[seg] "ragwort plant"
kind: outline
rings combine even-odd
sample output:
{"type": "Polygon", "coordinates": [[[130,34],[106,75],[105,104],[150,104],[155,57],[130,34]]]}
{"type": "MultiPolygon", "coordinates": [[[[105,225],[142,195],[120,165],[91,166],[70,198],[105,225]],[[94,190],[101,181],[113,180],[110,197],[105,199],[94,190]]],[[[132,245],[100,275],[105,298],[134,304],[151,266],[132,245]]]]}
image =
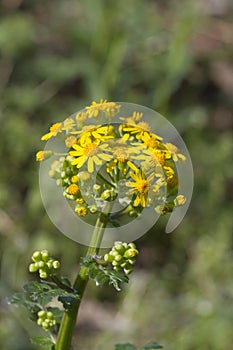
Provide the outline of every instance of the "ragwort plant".
{"type": "MultiPolygon", "coordinates": [[[[78,312],[87,284],[90,279],[94,280],[97,288],[109,284],[120,292],[122,283],[127,283],[132,272],[139,252],[135,243],[118,240],[111,243],[111,249],[102,255],[100,249],[106,229],[117,229],[130,224],[132,220],[139,220],[144,212],[150,207],[155,216],[164,215],[185,204],[186,200],[185,196],[178,193],[178,182],[177,163],[186,161],[185,155],[181,153],[175,145],[166,141],[159,135],[153,133],[149,124],[144,120],[142,112],[135,110],[129,117],[121,113],[121,104],[100,99],[98,103],[94,102],[73,117],[68,118],[63,122],[57,122],[50,127],[49,132],[42,136],[41,140],[47,141],[53,138],[57,138],[64,143],[65,151],[61,153],[50,150],[39,151],[36,155],[36,160],[41,162],[52,158],[49,174],[70,204],[70,208],[75,214],[86,226],[88,231],[93,226],[93,231],[86,255],[80,262],[80,269],[74,282],[59,275],[60,262],[52,257],[46,249],[35,251],[32,255],[32,261],[28,268],[30,272],[39,276],[39,280],[32,281],[24,286],[24,292],[15,294],[10,303],[24,305],[29,310],[31,318],[39,326],[43,328],[47,336],[32,339],[37,343],[47,345],[56,350],[66,350],[70,349],[78,312]],[[54,307],[54,299],[60,302],[61,307],[54,307]],[[115,123],[114,119],[117,114],[121,122],[115,123]]],[[[137,349],[133,344],[116,344],[115,350],[137,349]]],[[[140,347],[141,350],[162,348],[155,341],[140,347]]]]}

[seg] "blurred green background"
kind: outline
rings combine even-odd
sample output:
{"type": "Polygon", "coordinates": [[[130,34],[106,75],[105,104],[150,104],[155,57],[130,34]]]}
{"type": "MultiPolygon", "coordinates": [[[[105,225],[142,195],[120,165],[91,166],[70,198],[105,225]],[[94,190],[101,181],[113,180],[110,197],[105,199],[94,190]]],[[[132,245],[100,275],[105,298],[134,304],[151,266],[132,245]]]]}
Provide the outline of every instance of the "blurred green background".
{"type": "Polygon", "coordinates": [[[49,220],[41,201],[38,180],[38,165],[35,161],[35,152],[43,147],[40,137],[53,122],[62,120],[95,100],[102,99],[138,103],[156,110],[165,116],[177,128],[187,145],[193,162],[195,181],[193,197],[188,213],[180,226],[170,236],[164,233],[165,219],[159,221],[151,231],[137,242],[141,254],[129,284],[119,295],[111,288],[97,289],[90,283],[80,315],[73,349],[111,350],[116,342],[130,341],[140,346],[151,340],[157,340],[167,350],[231,350],[233,346],[233,237],[232,203],[233,197],[232,134],[233,122],[232,111],[233,71],[232,66],[233,12],[230,0],[177,1],[103,0],[57,1],[39,0],[2,0],[0,30],[0,91],[1,96],[0,117],[0,243],[1,265],[0,343],[3,350],[38,349],[30,343],[29,337],[44,333],[26,317],[25,311],[8,306],[7,299],[29,279],[27,268],[33,250],[46,248],[63,261],[62,273],[74,278],[80,257],[86,249],[60,234],[49,220]]]}

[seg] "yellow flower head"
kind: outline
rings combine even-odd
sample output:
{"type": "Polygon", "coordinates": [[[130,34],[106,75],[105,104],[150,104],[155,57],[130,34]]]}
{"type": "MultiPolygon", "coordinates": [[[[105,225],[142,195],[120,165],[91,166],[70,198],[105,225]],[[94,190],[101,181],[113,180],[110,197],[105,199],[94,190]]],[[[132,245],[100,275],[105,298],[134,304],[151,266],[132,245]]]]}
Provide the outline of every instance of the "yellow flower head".
{"type": "Polygon", "coordinates": [[[73,147],[72,146],[75,142],[76,144],[77,139],[76,137],[72,135],[72,136],[67,137],[65,141],[65,144],[67,148],[73,147]]]}
{"type": "Polygon", "coordinates": [[[49,158],[53,153],[52,151],[38,151],[36,154],[36,161],[42,161],[49,158]]]}
{"type": "Polygon", "coordinates": [[[102,165],[104,161],[108,161],[112,158],[111,155],[105,153],[108,147],[107,143],[101,145],[96,142],[93,142],[89,139],[87,139],[86,142],[81,145],[75,144],[71,147],[75,150],[68,153],[75,158],[71,163],[72,165],[76,165],[78,169],[79,167],[80,169],[83,165],[83,164],[87,162],[88,172],[92,173],[94,170],[95,165],[102,165]]]}
{"type": "Polygon", "coordinates": [[[75,118],[76,118],[77,123],[83,123],[85,122],[87,118],[87,114],[84,112],[81,112],[77,113],[75,118]]]}
{"type": "Polygon", "coordinates": [[[178,152],[178,148],[174,145],[170,143],[165,143],[165,146],[167,150],[167,153],[169,153],[173,160],[176,162],[179,160],[185,161],[186,159],[186,158],[183,154],[179,153],[178,152]]]}
{"type": "Polygon", "coordinates": [[[54,124],[50,127],[50,129],[49,133],[46,134],[41,137],[41,140],[47,140],[54,136],[57,136],[58,133],[61,133],[63,128],[62,123],[59,122],[54,124]]]}
{"type": "Polygon", "coordinates": [[[99,103],[97,103],[93,101],[91,105],[86,107],[87,112],[86,112],[89,118],[96,117],[98,117],[101,112],[104,112],[106,117],[111,117],[115,116],[116,113],[118,113],[121,107],[122,106],[118,105],[114,102],[107,102],[107,100],[105,100],[101,99],[99,103]]]}
{"type": "Polygon", "coordinates": [[[76,210],[75,210],[78,215],[78,216],[83,217],[87,215],[88,211],[88,209],[84,206],[80,206],[82,207],[77,207],[76,210]]]}
{"type": "Polygon", "coordinates": [[[79,191],[79,186],[76,184],[71,184],[67,189],[67,193],[71,195],[76,195],[79,191]]]}
{"type": "Polygon", "coordinates": [[[139,172],[135,173],[130,172],[130,175],[134,182],[126,182],[126,186],[131,188],[129,192],[127,193],[132,194],[136,194],[136,197],[133,204],[134,206],[138,206],[140,205],[145,208],[147,202],[148,194],[151,182],[153,181],[154,175],[155,174],[151,174],[147,179],[144,172],[142,171],[137,171],[139,172]]]}

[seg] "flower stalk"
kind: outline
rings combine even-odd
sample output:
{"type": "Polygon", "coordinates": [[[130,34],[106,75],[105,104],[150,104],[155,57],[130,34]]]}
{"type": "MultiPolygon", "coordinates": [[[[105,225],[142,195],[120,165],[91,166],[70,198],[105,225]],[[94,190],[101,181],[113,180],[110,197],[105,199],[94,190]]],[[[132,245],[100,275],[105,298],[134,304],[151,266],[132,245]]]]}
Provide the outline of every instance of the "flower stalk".
{"type": "MultiPolygon", "coordinates": [[[[88,267],[83,266],[80,270],[73,285],[73,289],[78,291],[79,298],[74,301],[71,308],[66,311],[63,316],[58,335],[55,347],[55,350],[70,350],[73,333],[80,305],[88,282],[88,267]]],[[[107,225],[110,209],[109,203],[106,207],[105,212],[100,214],[96,222],[89,248],[87,249],[86,257],[93,256],[99,252],[99,248],[103,235],[106,225],[107,225]]]]}

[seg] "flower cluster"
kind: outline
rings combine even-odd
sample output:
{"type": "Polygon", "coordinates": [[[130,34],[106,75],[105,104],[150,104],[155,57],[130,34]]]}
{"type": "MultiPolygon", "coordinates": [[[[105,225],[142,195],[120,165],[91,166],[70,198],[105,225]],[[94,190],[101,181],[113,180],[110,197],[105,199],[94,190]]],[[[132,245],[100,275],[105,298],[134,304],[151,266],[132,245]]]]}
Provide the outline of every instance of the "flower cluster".
{"type": "Polygon", "coordinates": [[[114,269],[114,270],[118,271],[122,269],[125,273],[126,274],[130,274],[133,270],[133,265],[135,264],[137,255],[138,255],[138,249],[137,251],[136,246],[133,242],[128,244],[124,242],[124,243],[120,241],[116,241],[113,247],[109,253],[105,254],[104,259],[106,263],[111,263],[114,269]]]}
{"type": "Polygon", "coordinates": [[[60,265],[59,261],[54,259],[49,256],[49,252],[47,250],[44,250],[40,251],[35,251],[32,256],[32,261],[34,262],[29,265],[29,270],[32,274],[38,271],[39,273],[40,278],[45,279],[50,275],[54,275],[55,270],[59,269],[60,265]]]}
{"type": "Polygon", "coordinates": [[[46,312],[45,310],[40,310],[37,314],[38,318],[37,320],[37,324],[43,328],[45,330],[47,330],[52,327],[56,325],[56,320],[55,320],[52,312],[50,311],[46,312]]]}
{"type": "MultiPolygon", "coordinates": [[[[50,176],[56,179],[58,185],[63,187],[63,193],[66,198],[72,201],[74,210],[81,218],[101,212],[106,202],[114,201],[118,203],[119,211],[119,217],[122,217],[122,213],[132,216],[132,211],[137,217],[144,208],[153,206],[158,213],[165,214],[175,207],[174,201],[178,192],[178,180],[176,162],[184,162],[186,159],[176,146],[168,142],[164,141],[162,137],[152,132],[149,123],[143,120],[143,113],[135,111],[129,116],[120,116],[121,107],[118,103],[102,100],[94,102],[72,118],[68,118],[63,122],[55,123],[50,129],[48,133],[42,136],[42,141],[57,136],[63,141],[67,150],[62,157],[55,160],[51,165],[50,176]],[[120,122],[115,123],[113,117],[118,113],[120,122]],[[90,119],[95,120],[96,124],[89,124],[90,119]],[[169,203],[173,202],[173,208],[169,203]]],[[[48,151],[39,151],[36,157],[39,162],[56,153],[48,151]]],[[[186,200],[182,200],[180,205],[184,204],[186,200]]],[[[116,215],[113,221],[116,222],[116,215]]]]}

